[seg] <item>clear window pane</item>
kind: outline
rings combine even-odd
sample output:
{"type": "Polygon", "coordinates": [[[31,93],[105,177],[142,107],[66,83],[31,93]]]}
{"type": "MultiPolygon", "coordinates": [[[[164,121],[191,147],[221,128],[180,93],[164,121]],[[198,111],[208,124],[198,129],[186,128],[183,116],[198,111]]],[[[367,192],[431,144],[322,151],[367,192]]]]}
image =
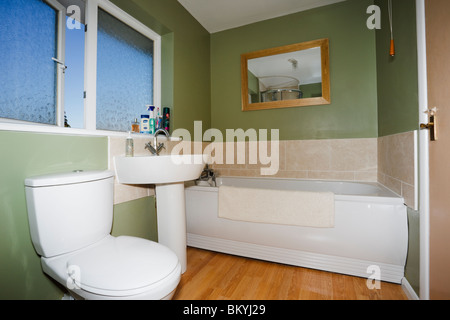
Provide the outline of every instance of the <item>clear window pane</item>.
{"type": "Polygon", "coordinates": [[[153,103],[153,41],[149,39],[99,8],[98,21],[98,48],[97,77],[97,129],[120,131],[130,131],[131,122],[136,118],[140,119],[140,114],[147,114],[146,105],[153,103]]]}
{"type": "Polygon", "coordinates": [[[0,1],[0,41],[1,45],[0,56],[0,117],[56,125],[56,64],[51,57],[56,57],[57,45],[56,41],[57,19],[55,10],[40,0],[14,0],[14,1],[0,1]]]}
{"type": "Polygon", "coordinates": [[[65,94],[64,98],[65,126],[69,126],[73,128],[84,128],[84,73],[85,41],[85,25],[78,21],[78,23],[74,23],[73,19],[67,17],[66,22],[65,61],[67,68],[65,72],[65,94]]]}

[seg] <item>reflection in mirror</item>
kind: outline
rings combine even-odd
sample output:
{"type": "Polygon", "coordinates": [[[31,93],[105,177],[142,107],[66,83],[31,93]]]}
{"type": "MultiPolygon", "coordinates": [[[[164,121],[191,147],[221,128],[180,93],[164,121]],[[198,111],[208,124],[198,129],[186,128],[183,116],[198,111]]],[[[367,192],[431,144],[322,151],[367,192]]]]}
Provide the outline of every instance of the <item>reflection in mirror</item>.
{"type": "Polygon", "coordinates": [[[323,39],[249,53],[242,55],[242,103],[244,111],[251,110],[291,107],[326,104],[330,104],[329,91],[329,66],[328,39],[323,39]]]}
{"type": "Polygon", "coordinates": [[[321,87],[322,80],[321,67],[321,56],[320,47],[277,55],[252,59],[248,60],[249,86],[250,103],[297,99],[322,96],[321,87]]]}

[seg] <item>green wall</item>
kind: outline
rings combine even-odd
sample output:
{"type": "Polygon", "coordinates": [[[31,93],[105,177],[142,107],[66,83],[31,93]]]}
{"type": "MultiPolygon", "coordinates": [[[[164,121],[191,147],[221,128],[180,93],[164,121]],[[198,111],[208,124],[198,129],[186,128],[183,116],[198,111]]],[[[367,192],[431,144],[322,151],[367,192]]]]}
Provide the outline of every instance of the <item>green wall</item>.
{"type": "Polygon", "coordinates": [[[138,237],[154,241],[158,240],[156,209],[156,204],[155,197],[151,196],[115,205],[114,208],[114,215],[113,226],[111,234],[114,236],[124,235],[138,237]]]}
{"type": "Polygon", "coordinates": [[[357,138],[378,137],[376,57],[375,32],[366,27],[367,7],[374,2],[370,0],[349,0],[344,2],[257,23],[217,33],[211,34],[211,117],[212,127],[223,130],[230,128],[280,129],[280,140],[288,140],[343,138],[357,138]],[[331,101],[330,105],[241,112],[240,55],[243,53],[311,40],[328,38],[330,42],[330,59],[331,101]]]}
{"type": "Polygon", "coordinates": [[[416,31],[416,11],[415,0],[411,0],[393,1],[393,25],[396,53],[395,57],[389,56],[390,42],[390,32],[387,0],[376,0],[374,3],[380,6],[382,14],[381,25],[381,29],[376,31],[377,60],[378,98],[378,128],[379,136],[384,136],[418,129],[419,109],[418,102],[417,34],[416,31]]]}

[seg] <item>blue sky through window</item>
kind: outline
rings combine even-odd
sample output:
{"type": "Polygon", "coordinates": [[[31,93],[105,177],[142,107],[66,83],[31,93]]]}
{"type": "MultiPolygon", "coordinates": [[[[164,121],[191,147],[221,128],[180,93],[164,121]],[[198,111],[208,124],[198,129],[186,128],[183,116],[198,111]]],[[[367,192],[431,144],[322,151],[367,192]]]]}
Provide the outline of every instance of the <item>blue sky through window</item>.
{"type": "Polygon", "coordinates": [[[84,128],[84,73],[85,41],[85,28],[84,24],[80,24],[80,28],[68,28],[67,25],[71,23],[68,16],[65,22],[70,21],[66,25],[66,45],[65,50],[66,54],[65,59],[65,63],[67,67],[65,77],[65,116],[66,114],[68,124],[73,128],[84,128]]]}

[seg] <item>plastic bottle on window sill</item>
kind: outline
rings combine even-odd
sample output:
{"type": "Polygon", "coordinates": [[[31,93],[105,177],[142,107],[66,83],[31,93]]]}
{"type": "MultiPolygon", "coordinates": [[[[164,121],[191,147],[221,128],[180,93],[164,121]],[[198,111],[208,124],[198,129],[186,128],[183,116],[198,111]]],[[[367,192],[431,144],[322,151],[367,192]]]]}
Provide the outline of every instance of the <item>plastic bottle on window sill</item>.
{"type": "Polygon", "coordinates": [[[156,124],[154,112],[155,106],[148,106],[148,110],[150,111],[149,130],[149,132],[150,134],[154,134],[156,130],[156,124]]]}
{"type": "Polygon", "coordinates": [[[129,132],[126,140],[125,153],[126,157],[133,157],[134,155],[134,144],[133,140],[131,136],[131,132],[129,132]]]}
{"type": "Polygon", "coordinates": [[[170,108],[166,107],[163,110],[163,128],[169,132],[170,132],[170,108]]]}
{"type": "Polygon", "coordinates": [[[141,122],[140,133],[149,134],[150,130],[149,123],[149,115],[141,115],[141,122]]]}
{"type": "Polygon", "coordinates": [[[157,109],[156,116],[156,129],[161,129],[162,127],[162,121],[161,110],[158,106],[156,109],[157,109]]]}
{"type": "Polygon", "coordinates": [[[132,121],[131,130],[134,133],[140,133],[140,126],[138,121],[136,117],[133,123],[132,121]]]}

